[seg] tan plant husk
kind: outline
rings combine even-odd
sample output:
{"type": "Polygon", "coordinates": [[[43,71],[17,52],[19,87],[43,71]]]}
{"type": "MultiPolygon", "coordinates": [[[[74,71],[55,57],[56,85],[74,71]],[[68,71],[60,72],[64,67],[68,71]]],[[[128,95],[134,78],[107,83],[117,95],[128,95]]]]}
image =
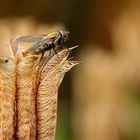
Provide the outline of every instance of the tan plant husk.
{"type": "Polygon", "coordinates": [[[33,140],[37,139],[42,140],[55,140],[55,134],[57,115],[57,103],[58,89],[61,83],[66,72],[76,65],[80,63],[76,61],[72,61],[67,59],[72,49],[76,48],[75,47],[67,49],[67,48],[60,51],[58,53],[51,56],[50,57],[44,56],[42,60],[37,62],[40,59],[39,56],[36,56],[29,54],[26,56],[22,55],[26,49],[22,45],[21,47],[13,40],[11,48],[12,57],[0,57],[0,80],[1,78],[0,87],[0,139],[6,139],[33,140]],[[8,59],[8,62],[4,61],[8,59]],[[36,63],[38,64],[36,67],[36,63]]]}
{"type": "Polygon", "coordinates": [[[15,129],[15,93],[16,95],[15,82],[16,77],[15,74],[15,63],[14,59],[13,59],[9,57],[0,57],[0,139],[3,140],[10,140],[14,139],[15,129]],[[8,62],[5,61],[8,60],[8,62]]]}
{"type": "Polygon", "coordinates": [[[63,78],[65,73],[70,70],[73,66],[78,64],[78,63],[73,61],[73,62],[67,60],[67,58],[70,52],[70,49],[62,49],[58,54],[58,56],[56,54],[49,59],[40,72],[39,86],[37,96],[37,125],[38,131],[37,129],[38,136],[37,134],[39,140],[54,140],[55,138],[55,134],[57,115],[57,103],[58,89],[63,78]]]}
{"type": "Polygon", "coordinates": [[[17,114],[18,112],[17,119],[17,139],[24,140],[35,140],[36,138],[36,120],[35,103],[35,97],[36,99],[35,91],[35,87],[36,87],[35,83],[33,79],[34,74],[33,73],[34,69],[34,65],[36,58],[35,56],[29,56],[25,58],[23,58],[21,59],[17,67],[17,114]]]}
{"type": "Polygon", "coordinates": [[[63,60],[65,56],[65,60],[67,58],[70,52],[70,49],[66,49],[68,48],[64,49],[63,50],[63,51],[58,52],[58,55],[53,55],[52,57],[48,58],[46,58],[46,59],[40,68],[39,73],[38,79],[39,77],[38,81],[40,78],[40,81],[44,79],[46,77],[46,73],[47,73],[51,70],[63,60]],[[59,55],[59,59],[58,57],[59,55]]]}

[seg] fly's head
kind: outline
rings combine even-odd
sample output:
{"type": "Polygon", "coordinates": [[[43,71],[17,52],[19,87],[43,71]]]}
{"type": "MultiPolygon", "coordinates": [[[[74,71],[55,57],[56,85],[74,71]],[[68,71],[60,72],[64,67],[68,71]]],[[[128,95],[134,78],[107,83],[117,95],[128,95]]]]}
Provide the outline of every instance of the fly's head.
{"type": "Polygon", "coordinates": [[[68,39],[70,34],[69,31],[61,30],[59,32],[61,36],[61,37],[65,43],[68,39]]]}
{"type": "Polygon", "coordinates": [[[60,34],[60,38],[58,40],[58,44],[59,46],[63,46],[66,41],[68,40],[70,32],[69,34],[69,32],[64,30],[60,30],[59,33],[60,34]]]}

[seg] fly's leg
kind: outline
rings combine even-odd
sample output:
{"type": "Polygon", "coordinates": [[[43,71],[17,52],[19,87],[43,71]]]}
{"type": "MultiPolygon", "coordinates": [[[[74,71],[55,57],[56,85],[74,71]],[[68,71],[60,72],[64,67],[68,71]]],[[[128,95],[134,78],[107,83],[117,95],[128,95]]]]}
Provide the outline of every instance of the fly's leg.
{"type": "Polygon", "coordinates": [[[40,60],[40,63],[43,58],[45,52],[42,52],[40,60]]]}
{"type": "Polygon", "coordinates": [[[55,45],[53,44],[49,44],[49,46],[47,46],[50,50],[49,56],[50,56],[51,50],[52,49],[53,49],[58,58],[59,59],[60,59],[56,50],[55,49],[55,45]]]}
{"type": "Polygon", "coordinates": [[[57,52],[53,46],[52,48],[57,56],[59,60],[60,60],[60,59],[57,52]]]}
{"type": "Polygon", "coordinates": [[[67,48],[64,46],[64,41],[63,39],[62,48],[63,49],[67,48]]]}
{"type": "Polygon", "coordinates": [[[41,56],[38,61],[35,65],[35,67],[40,63],[43,58],[45,52],[43,51],[41,54],[41,56]]]}
{"type": "Polygon", "coordinates": [[[52,44],[47,45],[49,44],[44,44],[45,46],[44,45],[45,49],[44,52],[50,50],[48,56],[48,58],[51,54],[51,48],[53,47],[52,44]]]}

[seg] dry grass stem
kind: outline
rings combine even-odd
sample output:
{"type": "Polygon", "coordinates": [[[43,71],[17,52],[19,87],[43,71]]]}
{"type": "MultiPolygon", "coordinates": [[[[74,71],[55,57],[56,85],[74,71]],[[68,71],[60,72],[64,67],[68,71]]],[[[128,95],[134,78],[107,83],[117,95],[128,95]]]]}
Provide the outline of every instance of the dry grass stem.
{"type": "Polygon", "coordinates": [[[37,96],[37,113],[38,123],[37,121],[38,127],[38,139],[43,140],[54,140],[55,136],[56,123],[57,117],[57,103],[58,89],[63,78],[65,73],[70,70],[73,66],[78,64],[79,63],[67,61],[67,58],[70,52],[70,50],[68,49],[64,49],[58,53],[59,59],[56,54],[51,58],[47,62],[43,69],[42,69],[40,77],[40,83],[37,96]]]}
{"type": "Polygon", "coordinates": [[[15,138],[14,137],[15,131],[14,132],[15,124],[15,93],[16,95],[15,88],[15,64],[13,59],[6,57],[0,57],[0,139],[2,140],[6,140],[6,139],[10,140],[15,138]]]}
{"type": "Polygon", "coordinates": [[[33,82],[33,73],[35,58],[33,55],[32,57],[30,57],[22,58],[19,62],[17,69],[17,110],[18,114],[17,121],[17,138],[21,140],[35,140],[36,136],[36,121],[35,104],[35,100],[36,94],[35,96],[34,90],[35,86],[33,82]]]}
{"type": "Polygon", "coordinates": [[[29,48],[28,44],[27,46],[22,45],[18,42],[20,36],[13,38],[10,40],[11,46],[6,49],[1,48],[0,61],[0,81],[1,79],[0,86],[0,140],[12,140],[16,139],[21,140],[55,140],[55,135],[57,116],[57,103],[58,89],[61,83],[66,72],[68,72],[71,68],[80,62],[69,60],[68,57],[72,49],[76,47],[61,49],[63,50],[58,51],[58,54],[54,54],[50,56],[47,55],[48,51],[46,53],[40,61],[41,54],[36,56],[31,54],[24,55],[24,52],[29,48]],[[6,57],[2,55],[6,53],[6,57]]]}

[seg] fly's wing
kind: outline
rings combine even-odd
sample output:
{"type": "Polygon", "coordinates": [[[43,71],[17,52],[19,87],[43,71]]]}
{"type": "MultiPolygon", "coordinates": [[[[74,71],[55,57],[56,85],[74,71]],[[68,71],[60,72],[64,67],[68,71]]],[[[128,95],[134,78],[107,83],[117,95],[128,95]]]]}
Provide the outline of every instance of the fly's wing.
{"type": "Polygon", "coordinates": [[[10,41],[11,47],[14,53],[15,54],[16,54],[18,47],[19,44],[22,44],[24,46],[29,46],[27,47],[32,46],[34,45],[32,44],[34,44],[42,39],[45,35],[37,35],[33,36],[29,35],[31,36],[19,36],[13,37],[10,41]]]}
{"type": "MultiPolygon", "coordinates": [[[[36,43],[30,48],[26,51],[31,53],[37,50],[38,49],[43,49],[43,47],[46,43],[46,46],[48,43],[48,45],[53,43],[53,41],[49,38],[44,38],[46,39],[42,39],[40,40],[36,43]]],[[[40,51],[40,53],[41,53],[41,52],[40,51]]]]}
{"type": "Polygon", "coordinates": [[[45,35],[34,35],[36,36],[32,35],[28,35],[30,36],[22,36],[18,38],[17,37],[17,42],[20,42],[18,43],[23,42],[37,42],[42,39],[45,35]]]}

